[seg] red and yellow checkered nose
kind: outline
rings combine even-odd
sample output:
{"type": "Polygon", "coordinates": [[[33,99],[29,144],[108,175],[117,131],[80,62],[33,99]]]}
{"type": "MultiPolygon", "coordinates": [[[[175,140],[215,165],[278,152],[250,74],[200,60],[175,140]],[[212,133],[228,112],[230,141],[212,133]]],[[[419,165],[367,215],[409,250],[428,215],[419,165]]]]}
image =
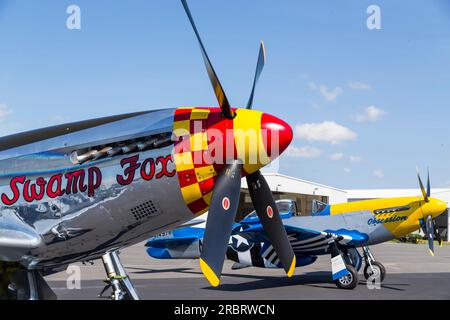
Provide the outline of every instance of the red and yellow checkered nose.
{"type": "Polygon", "coordinates": [[[190,108],[177,108],[174,117],[174,130],[173,134],[176,140],[174,150],[173,159],[176,166],[181,192],[186,203],[193,213],[200,214],[207,211],[217,175],[228,162],[238,159],[243,163],[243,175],[251,174],[268,164],[282,153],[288,146],[292,139],[292,129],[287,123],[273,116],[258,111],[243,109],[235,109],[236,117],[232,120],[222,118],[220,108],[190,108]]]}

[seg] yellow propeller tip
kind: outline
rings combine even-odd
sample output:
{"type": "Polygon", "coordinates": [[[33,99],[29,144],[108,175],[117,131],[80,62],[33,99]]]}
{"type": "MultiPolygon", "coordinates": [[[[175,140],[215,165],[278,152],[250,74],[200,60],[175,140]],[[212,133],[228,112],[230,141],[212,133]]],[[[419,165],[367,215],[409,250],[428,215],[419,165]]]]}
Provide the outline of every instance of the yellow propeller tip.
{"type": "Polygon", "coordinates": [[[287,275],[289,278],[293,276],[296,264],[296,256],[294,256],[290,267],[287,273],[287,275]]]}
{"type": "Polygon", "coordinates": [[[220,279],[219,278],[213,271],[209,266],[204,260],[200,258],[200,267],[203,274],[210,284],[214,287],[218,287],[220,283],[220,279]]]}
{"type": "Polygon", "coordinates": [[[430,248],[429,251],[432,257],[436,256],[435,255],[434,253],[430,248]]]}

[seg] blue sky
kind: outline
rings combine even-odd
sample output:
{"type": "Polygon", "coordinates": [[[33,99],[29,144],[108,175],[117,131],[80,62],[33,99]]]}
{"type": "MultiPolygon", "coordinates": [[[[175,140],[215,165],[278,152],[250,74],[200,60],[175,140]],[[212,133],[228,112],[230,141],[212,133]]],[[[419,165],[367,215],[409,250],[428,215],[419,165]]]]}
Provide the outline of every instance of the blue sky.
{"type": "MultiPolygon", "coordinates": [[[[450,116],[450,6],[443,0],[387,1],[300,1],[296,0],[210,1],[191,0],[189,4],[212,61],[232,104],[238,106],[247,104],[260,40],[264,39],[267,51],[267,63],[256,93],[254,107],[289,121],[297,134],[290,151],[279,161],[281,173],[342,188],[377,188],[416,187],[415,168],[431,168],[433,187],[450,186],[450,116]],[[366,26],[367,6],[377,4],[381,10],[381,30],[369,30],[366,26]]],[[[188,105],[217,105],[195,39],[179,0],[114,0],[108,1],[0,0],[0,135],[59,123],[134,111],[188,105]],[[71,3],[81,7],[81,30],[67,30],[66,25],[66,9],[71,3]]]]}

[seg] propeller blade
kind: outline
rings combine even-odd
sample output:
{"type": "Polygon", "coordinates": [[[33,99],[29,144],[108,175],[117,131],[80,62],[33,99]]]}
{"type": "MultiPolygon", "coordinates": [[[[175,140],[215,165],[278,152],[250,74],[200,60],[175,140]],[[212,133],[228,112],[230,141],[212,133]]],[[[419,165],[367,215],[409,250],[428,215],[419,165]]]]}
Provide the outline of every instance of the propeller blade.
{"type": "Polygon", "coordinates": [[[265,179],[261,173],[258,171],[246,177],[251,198],[255,209],[265,232],[285,270],[288,276],[290,278],[293,274],[296,263],[296,258],[292,248],[271,191],[265,179]]]}
{"type": "Polygon", "coordinates": [[[439,228],[436,224],[436,222],[437,221],[433,220],[433,224],[434,234],[435,239],[437,240],[440,247],[442,247],[443,243],[442,236],[440,232],[439,233],[439,228]]]}
{"type": "Polygon", "coordinates": [[[417,172],[418,179],[419,181],[419,185],[425,202],[429,202],[429,199],[426,191],[420,176],[419,172],[417,172]]]}
{"type": "Polygon", "coordinates": [[[205,65],[218,102],[222,110],[222,116],[228,119],[232,119],[236,116],[230,105],[217,75],[208,56],[195,24],[186,0],[181,0],[182,3],[196,36],[201,49],[202,54],[205,65]]]}
{"type": "Polygon", "coordinates": [[[427,196],[430,197],[431,197],[431,190],[430,175],[429,169],[428,168],[427,175],[427,196]]]}
{"type": "Polygon", "coordinates": [[[438,229],[436,229],[435,236],[436,240],[437,240],[440,247],[442,247],[443,243],[442,237],[438,229]]]}
{"type": "Polygon", "coordinates": [[[254,80],[250,97],[247,105],[247,109],[252,109],[255,90],[256,86],[264,67],[265,63],[265,48],[264,43],[265,42],[261,41],[259,53],[258,60],[256,68],[254,80]]]}
{"type": "Polygon", "coordinates": [[[428,215],[426,221],[426,229],[428,240],[429,250],[431,255],[434,256],[434,226],[433,217],[430,215],[428,215]]]}
{"type": "Polygon", "coordinates": [[[220,173],[215,184],[205,230],[200,260],[200,266],[203,273],[212,286],[217,287],[220,282],[220,278],[231,233],[235,217],[238,209],[240,193],[242,164],[235,160],[234,163],[227,165],[220,173]]]}

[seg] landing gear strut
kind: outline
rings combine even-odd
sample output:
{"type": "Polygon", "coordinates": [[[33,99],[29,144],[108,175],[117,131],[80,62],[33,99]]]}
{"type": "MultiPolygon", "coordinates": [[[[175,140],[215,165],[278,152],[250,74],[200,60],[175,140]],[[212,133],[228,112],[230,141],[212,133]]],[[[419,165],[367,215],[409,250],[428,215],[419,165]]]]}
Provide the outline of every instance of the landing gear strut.
{"type": "Polygon", "coordinates": [[[107,275],[107,279],[105,280],[106,286],[99,295],[100,298],[109,298],[113,300],[139,300],[139,297],[136,291],[131,282],[129,277],[124,268],[119,258],[119,251],[117,250],[115,251],[109,252],[102,256],[102,261],[104,265],[107,275]],[[110,287],[112,290],[111,296],[102,296],[110,287]]]}
{"type": "Polygon", "coordinates": [[[1,281],[0,299],[13,300],[56,300],[57,298],[55,294],[46,282],[39,270],[29,270],[19,267],[15,270],[13,270],[2,275],[1,281]]]}
{"type": "Polygon", "coordinates": [[[384,281],[386,274],[386,270],[382,263],[376,261],[371,251],[368,247],[363,247],[363,257],[365,262],[364,275],[365,279],[368,281],[379,281],[380,283],[384,281]]]}
{"type": "Polygon", "coordinates": [[[358,276],[358,272],[355,267],[350,264],[347,258],[347,254],[341,250],[336,242],[330,243],[331,249],[331,258],[333,279],[335,283],[338,288],[343,289],[350,290],[355,289],[359,281],[358,276]]]}

